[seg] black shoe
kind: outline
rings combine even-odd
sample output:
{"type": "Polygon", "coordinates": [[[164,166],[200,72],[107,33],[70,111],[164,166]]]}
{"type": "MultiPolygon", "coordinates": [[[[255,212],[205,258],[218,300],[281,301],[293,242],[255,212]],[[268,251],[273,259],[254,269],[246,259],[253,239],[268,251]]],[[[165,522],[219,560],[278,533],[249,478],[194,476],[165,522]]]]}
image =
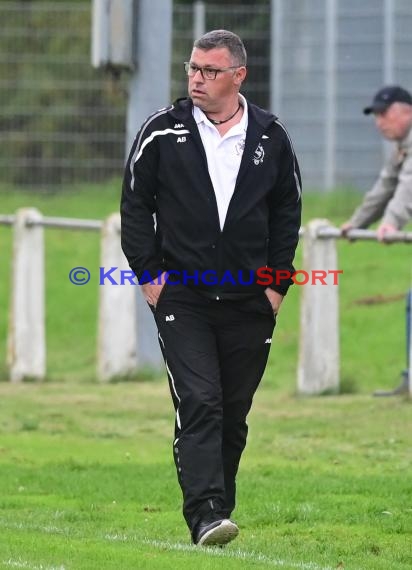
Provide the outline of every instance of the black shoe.
{"type": "Polygon", "coordinates": [[[200,522],[197,527],[193,542],[198,546],[221,546],[226,544],[235,539],[239,532],[237,525],[229,519],[223,519],[212,522],[200,522]]]}

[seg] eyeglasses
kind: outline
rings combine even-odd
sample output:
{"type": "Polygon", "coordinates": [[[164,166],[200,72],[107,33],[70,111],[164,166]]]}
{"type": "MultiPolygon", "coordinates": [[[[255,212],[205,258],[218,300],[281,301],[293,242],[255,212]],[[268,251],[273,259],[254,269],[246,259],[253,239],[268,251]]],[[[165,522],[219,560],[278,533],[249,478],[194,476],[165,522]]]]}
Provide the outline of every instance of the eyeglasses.
{"type": "Polygon", "coordinates": [[[239,68],[241,66],[234,66],[218,69],[207,67],[200,67],[190,62],[184,62],[184,67],[185,71],[189,77],[194,76],[199,70],[204,80],[205,79],[210,80],[215,80],[218,73],[222,73],[230,70],[239,68]]]}

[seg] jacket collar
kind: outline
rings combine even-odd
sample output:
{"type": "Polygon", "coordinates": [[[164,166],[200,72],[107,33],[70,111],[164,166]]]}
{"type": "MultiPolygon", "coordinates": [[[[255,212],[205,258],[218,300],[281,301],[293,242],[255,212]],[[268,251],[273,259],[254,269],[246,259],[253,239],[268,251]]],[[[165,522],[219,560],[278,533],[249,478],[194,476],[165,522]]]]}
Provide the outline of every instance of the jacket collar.
{"type": "MultiPolygon", "coordinates": [[[[271,113],[247,101],[248,107],[248,126],[246,134],[245,146],[236,183],[235,192],[248,168],[252,163],[253,157],[257,148],[260,143],[261,137],[271,124],[275,123],[277,117],[271,113]]],[[[189,98],[181,98],[176,100],[173,107],[170,112],[171,116],[177,121],[184,123],[186,128],[190,130],[207,165],[207,160],[197,125],[193,115],[193,101],[189,98]]]]}

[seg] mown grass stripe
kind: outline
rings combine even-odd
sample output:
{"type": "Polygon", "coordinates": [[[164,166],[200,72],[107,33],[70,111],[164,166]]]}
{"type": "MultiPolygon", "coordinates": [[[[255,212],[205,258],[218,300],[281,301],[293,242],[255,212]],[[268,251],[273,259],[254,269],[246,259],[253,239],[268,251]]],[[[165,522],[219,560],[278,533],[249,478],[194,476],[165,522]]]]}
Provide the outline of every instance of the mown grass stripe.
{"type": "MultiPolygon", "coordinates": [[[[193,554],[199,554],[222,558],[228,558],[263,563],[269,566],[278,567],[296,568],[298,570],[334,570],[329,566],[321,566],[314,562],[293,562],[277,558],[270,557],[264,554],[253,551],[246,551],[238,549],[204,548],[197,549],[193,545],[167,541],[154,540],[146,538],[141,538],[135,535],[119,534],[106,534],[102,537],[107,541],[116,542],[133,542],[158,549],[183,552],[187,552],[193,554]]],[[[4,521],[0,521],[4,527],[38,531],[48,534],[60,534],[69,535],[74,534],[68,530],[54,526],[28,525],[20,523],[16,524],[4,523],[4,521]]],[[[10,559],[3,562],[6,566],[17,568],[26,568],[30,570],[66,570],[64,566],[57,566],[31,565],[30,563],[21,559],[15,560],[10,559]]]]}
{"type": "Polygon", "coordinates": [[[197,549],[192,545],[147,539],[140,539],[136,537],[128,536],[123,534],[121,535],[106,535],[105,539],[115,541],[126,541],[131,540],[146,545],[154,547],[159,549],[166,550],[204,554],[222,558],[229,558],[264,563],[270,566],[295,568],[301,570],[334,570],[329,566],[321,566],[313,562],[291,562],[284,560],[270,557],[266,555],[252,551],[243,551],[239,549],[234,550],[230,549],[226,550],[217,547],[213,548],[210,547],[197,549]]]}
{"type": "Polygon", "coordinates": [[[33,564],[30,562],[24,560],[20,559],[15,560],[11,559],[5,560],[2,563],[6,566],[13,568],[21,568],[29,570],[67,570],[63,565],[57,566],[51,566],[40,564],[33,564]]]}

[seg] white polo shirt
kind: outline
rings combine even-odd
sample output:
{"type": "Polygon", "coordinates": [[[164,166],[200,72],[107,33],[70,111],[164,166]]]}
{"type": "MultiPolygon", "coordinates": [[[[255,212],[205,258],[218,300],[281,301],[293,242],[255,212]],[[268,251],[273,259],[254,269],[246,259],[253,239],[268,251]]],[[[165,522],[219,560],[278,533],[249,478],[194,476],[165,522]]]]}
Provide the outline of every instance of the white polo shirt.
{"type": "Polygon", "coordinates": [[[239,93],[239,98],[243,108],[243,114],[241,120],[236,124],[222,137],[217,129],[206,116],[201,109],[195,106],[193,108],[193,115],[198,127],[207,158],[208,168],[215,193],[217,204],[221,231],[223,229],[230,201],[233,194],[245,144],[246,132],[248,124],[248,112],[246,99],[239,93]]]}

